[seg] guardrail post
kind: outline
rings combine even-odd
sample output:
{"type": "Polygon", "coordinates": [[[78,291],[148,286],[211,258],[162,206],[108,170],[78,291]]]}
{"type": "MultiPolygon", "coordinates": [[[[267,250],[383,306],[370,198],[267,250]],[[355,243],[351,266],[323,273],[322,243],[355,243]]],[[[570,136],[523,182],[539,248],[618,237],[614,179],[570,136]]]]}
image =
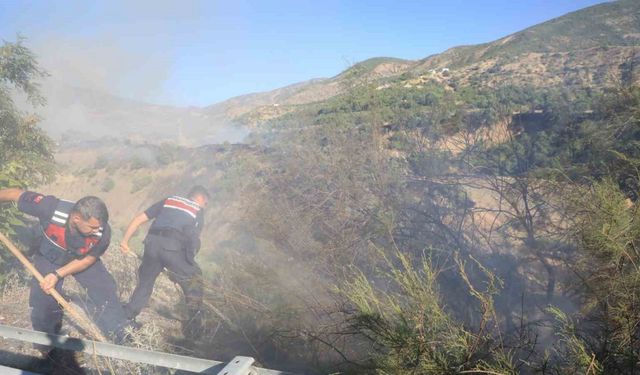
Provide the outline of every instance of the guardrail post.
{"type": "Polygon", "coordinates": [[[252,365],[255,360],[251,357],[239,356],[235,356],[217,375],[252,375],[252,365]]]}

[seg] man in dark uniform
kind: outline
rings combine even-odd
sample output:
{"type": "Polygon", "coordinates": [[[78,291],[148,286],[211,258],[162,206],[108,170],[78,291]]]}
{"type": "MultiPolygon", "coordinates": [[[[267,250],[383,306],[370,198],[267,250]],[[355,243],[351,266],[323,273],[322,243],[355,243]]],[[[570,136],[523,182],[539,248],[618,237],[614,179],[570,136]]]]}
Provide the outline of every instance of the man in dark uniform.
{"type": "Polygon", "coordinates": [[[108,211],[103,201],[96,197],[87,196],[74,203],[34,192],[13,188],[0,190],[0,202],[11,201],[18,201],[18,209],[27,214],[38,218],[41,226],[41,240],[33,260],[34,265],[45,279],[40,284],[34,277],[30,286],[31,321],[34,330],[50,333],[58,333],[62,324],[63,312],[54,298],[49,295],[52,289],[62,292],[64,277],[73,276],[80,285],[86,289],[89,299],[95,310],[93,312],[98,324],[107,334],[114,335],[117,341],[124,339],[127,320],[117,295],[117,288],[114,279],[99,258],[107,249],[110,243],[111,231],[108,221],[108,211]]]}
{"type": "Polygon", "coordinates": [[[207,206],[210,196],[203,186],[194,186],[186,197],[172,196],[155,203],[145,211],[135,216],[127,228],[120,245],[122,251],[126,253],[130,251],[128,242],[139,226],[151,220],[153,222],[144,241],[144,253],[138,274],[138,283],[129,301],[124,308],[129,319],[133,320],[147,304],[152,293],[155,281],[165,267],[184,291],[188,315],[188,320],[183,323],[183,332],[186,338],[196,336],[202,331],[202,300],[203,294],[202,273],[194,258],[200,247],[200,235],[203,225],[203,209],[207,206]]]}

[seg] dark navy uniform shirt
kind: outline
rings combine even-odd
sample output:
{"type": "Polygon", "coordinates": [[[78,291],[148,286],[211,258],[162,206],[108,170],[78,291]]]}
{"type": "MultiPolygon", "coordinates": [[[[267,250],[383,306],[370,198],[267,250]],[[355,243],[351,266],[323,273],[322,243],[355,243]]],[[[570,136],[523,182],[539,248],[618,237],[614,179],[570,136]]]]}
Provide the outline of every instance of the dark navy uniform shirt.
{"type": "MultiPolygon", "coordinates": [[[[27,214],[38,218],[42,227],[46,228],[49,224],[57,207],[60,200],[54,196],[50,195],[46,196],[35,192],[27,191],[20,195],[18,202],[18,209],[27,214]]],[[[91,255],[97,257],[101,256],[107,249],[110,243],[111,233],[110,227],[108,223],[102,223],[102,235],[98,243],[89,250],[85,255],[91,255]]],[[[78,232],[74,234],[69,228],[69,223],[67,223],[65,234],[65,241],[71,253],[75,253],[74,249],[78,249],[85,245],[85,239],[83,235],[78,232]]],[[[40,234],[44,237],[44,232],[40,234]]]]}
{"type": "Polygon", "coordinates": [[[194,202],[186,198],[177,196],[173,196],[164,199],[154,204],[145,210],[145,214],[149,219],[154,221],[150,229],[150,233],[154,230],[170,229],[174,229],[182,233],[186,242],[184,245],[191,251],[198,251],[200,246],[200,242],[199,238],[204,222],[203,210],[194,202]]]}

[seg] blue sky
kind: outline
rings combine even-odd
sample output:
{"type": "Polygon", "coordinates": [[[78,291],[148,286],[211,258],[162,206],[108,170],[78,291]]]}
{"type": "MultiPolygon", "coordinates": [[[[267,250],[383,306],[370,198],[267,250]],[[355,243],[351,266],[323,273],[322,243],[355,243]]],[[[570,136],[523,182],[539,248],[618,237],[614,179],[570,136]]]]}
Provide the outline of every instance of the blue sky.
{"type": "Polygon", "coordinates": [[[161,0],[113,1],[54,1],[0,0],[0,38],[13,41],[17,32],[28,38],[27,42],[53,77],[75,85],[91,87],[127,97],[160,104],[206,106],[238,95],[269,90],[314,78],[334,76],[352,64],[372,57],[387,56],[409,59],[419,59],[458,45],[488,42],[536,24],[603,1],[595,0],[552,0],[402,1],[398,0],[340,1],[331,0],[235,1],[165,1],[161,0]]]}

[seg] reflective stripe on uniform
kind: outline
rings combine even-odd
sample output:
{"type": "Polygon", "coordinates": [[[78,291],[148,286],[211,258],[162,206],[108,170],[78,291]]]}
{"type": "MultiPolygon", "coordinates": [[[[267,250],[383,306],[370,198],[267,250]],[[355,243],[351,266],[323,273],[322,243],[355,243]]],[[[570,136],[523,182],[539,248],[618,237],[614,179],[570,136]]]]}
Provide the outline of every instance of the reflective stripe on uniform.
{"type": "Polygon", "coordinates": [[[195,219],[198,212],[199,212],[200,208],[196,203],[186,199],[179,197],[171,197],[166,199],[163,207],[178,210],[186,213],[195,219]]]}

